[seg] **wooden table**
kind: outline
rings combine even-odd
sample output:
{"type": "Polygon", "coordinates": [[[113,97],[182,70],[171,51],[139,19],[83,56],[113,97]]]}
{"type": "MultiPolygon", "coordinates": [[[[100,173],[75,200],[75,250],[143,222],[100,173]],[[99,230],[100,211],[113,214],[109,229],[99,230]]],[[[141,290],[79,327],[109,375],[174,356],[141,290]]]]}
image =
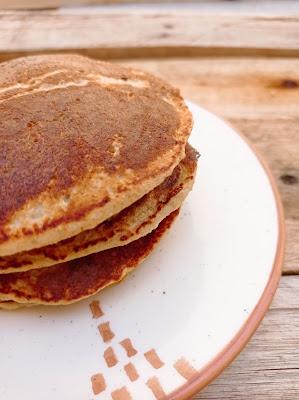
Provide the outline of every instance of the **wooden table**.
{"type": "Polygon", "coordinates": [[[85,8],[81,10],[65,10],[4,12],[0,13],[0,60],[5,60],[19,55],[46,52],[69,51],[83,53],[95,57],[115,59],[120,62],[153,72],[181,88],[183,95],[223,117],[241,132],[247,136],[269,163],[276,178],[284,202],[287,233],[287,247],[282,279],[274,301],[262,324],[244,351],[227,370],[195,399],[228,399],[295,400],[299,398],[299,134],[299,17],[293,14],[275,16],[250,14],[242,15],[234,13],[228,14],[202,13],[201,9],[162,11],[156,9],[115,11],[85,8]]]}

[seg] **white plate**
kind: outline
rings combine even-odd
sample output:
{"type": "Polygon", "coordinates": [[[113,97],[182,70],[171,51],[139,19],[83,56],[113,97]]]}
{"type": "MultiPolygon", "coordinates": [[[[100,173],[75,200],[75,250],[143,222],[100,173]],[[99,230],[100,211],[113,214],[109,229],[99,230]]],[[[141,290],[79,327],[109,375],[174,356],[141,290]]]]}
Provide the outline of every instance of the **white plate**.
{"type": "Polygon", "coordinates": [[[7,400],[78,400],[105,399],[122,400],[183,399],[203,387],[223,369],[244,346],[264,314],[278,283],[282,258],[284,237],[281,206],[269,175],[249,146],[234,130],[212,114],[190,103],[195,123],[190,142],[201,152],[198,174],[194,188],[183,206],[179,217],[168,234],[144,263],[122,283],[106,290],[93,298],[65,308],[34,308],[0,313],[0,398],[7,400]],[[108,321],[114,336],[110,342],[104,343],[97,326],[108,321]],[[104,315],[93,320],[88,304],[94,299],[99,300],[104,315]],[[129,357],[121,343],[125,339],[129,339],[137,354],[129,357]],[[108,347],[114,353],[116,365],[108,367],[104,355],[108,347]],[[91,378],[94,374],[94,390],[102,392],[93,394],[91,378]]]}

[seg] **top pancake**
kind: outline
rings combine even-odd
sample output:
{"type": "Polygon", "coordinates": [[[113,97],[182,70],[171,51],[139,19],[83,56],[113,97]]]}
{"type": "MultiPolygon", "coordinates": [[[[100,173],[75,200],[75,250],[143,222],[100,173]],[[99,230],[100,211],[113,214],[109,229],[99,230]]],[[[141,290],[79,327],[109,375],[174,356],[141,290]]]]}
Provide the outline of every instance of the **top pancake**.
{"type": "Polygon", "coordinates": [[[184,156],[186,143],[192,126],[192,118],[178,91],[159,79],[143,72],[74,55],[46,55],[18,59],[0,64],[0,257],[58,242],[95,226],[128,206],[158,185],[168,176],[184,156]]]}

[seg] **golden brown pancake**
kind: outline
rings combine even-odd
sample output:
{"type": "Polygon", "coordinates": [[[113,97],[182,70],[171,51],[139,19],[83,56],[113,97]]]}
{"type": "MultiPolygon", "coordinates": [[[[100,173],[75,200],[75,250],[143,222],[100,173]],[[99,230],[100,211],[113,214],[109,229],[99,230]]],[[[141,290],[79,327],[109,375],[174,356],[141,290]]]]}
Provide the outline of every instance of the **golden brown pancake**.
{"type": "Polygon", "coordinates": [[[157,229],[145,236],[125,246],[118,247],[97,253],[78,259],[46,268],[36,269],[30,271],[8,274],[2,274],[0,277],[0,301],[12,301],[29,304],[40,304],[55,305],[72,303],[92,295],[98,292],[107,286],[120,281],[146,257],[152,250],[154,246],[171,225],[178,214],[177,210],[164,219],[160,224],[157,229]]]}
{"type": "Polygon", "coordinates": [[[196,169],[197,159],[197,152],[189,145],[186,146],[186,156],[174,170],[172,174],[166,178],[164,182],[130,206],[111,218],[103,222],[93,229],[82,232],[75,237],[69,238],[55,244],[10,256],[0,257],[0,273],[4,273],[19,272],[37,268],[45,267],[77,258],[114,247],[125,245],[147,234],[157,227],[162,220],[173,211],[180,207],[183,201],[192,187],[194,180],[196,169]]]}
{"type": "Polygon", "coordinates": [[[94,227],[127,207],[157,186],[170,175],[175,167],[184,157],[186,144],[192,125],[191,115],[178,91],[163,81],[147,73],[74,55],[45,55],[17,59],[0,64],[0,255],[5,256],[55,243],[94,227]]]}

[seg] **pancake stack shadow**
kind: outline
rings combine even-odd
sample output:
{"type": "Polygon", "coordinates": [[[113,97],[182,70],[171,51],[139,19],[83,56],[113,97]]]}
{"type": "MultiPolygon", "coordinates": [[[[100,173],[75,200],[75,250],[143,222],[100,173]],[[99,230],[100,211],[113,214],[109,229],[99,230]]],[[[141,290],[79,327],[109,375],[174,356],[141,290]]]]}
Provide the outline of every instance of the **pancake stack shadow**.
{"type": "Polygon", "coordinates": [[[173,222],[194,181],[198,154],[187,142],[192,126],[192,117],[178,90],[148,73],[75,55],[44,55],[17,59],[0,64],[0,308],[9,309],[40,304],[49,305],[66,305],[83,299],[122,279],[147,257],[173,222]]]}

